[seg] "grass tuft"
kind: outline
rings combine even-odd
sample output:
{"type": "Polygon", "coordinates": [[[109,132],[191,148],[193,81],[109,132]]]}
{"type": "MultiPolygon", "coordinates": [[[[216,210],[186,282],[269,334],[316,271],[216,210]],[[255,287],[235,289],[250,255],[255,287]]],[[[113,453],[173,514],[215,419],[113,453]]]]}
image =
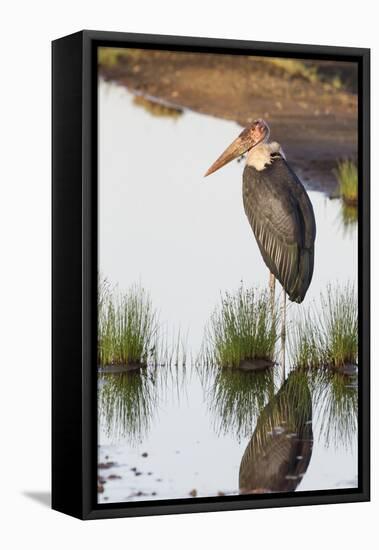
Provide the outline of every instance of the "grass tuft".
{"type": "Polygon", "coordinates": [[[349,284],[342,290],[338,287],[333,291],[329,284],[326,296],[322,295],[321,298],[322,312],[320,320],[321,322],[322,338],[324,345],[324,353],[327,364],[338,368],[347,364],[351,364],[356,363],[358,352],[358,323],[357,298],[354,286],[349,284]]]}
{"type": "Polygon", "coordinates": [[[358,173],[356,164],[350,160],[345,160],[338,163],[337,168],[335,172],[339,185],[340,195],[345,203],[351,206],[356,206],[358,201],[358,173]]]}
{"type": "Polygon", "coordinates": [[[98,362],[99,366],[116,365],[139,365],[143,366],[155,359],[157,348],[158,318],[155,310],[153,309],[151,299],[145,290],[139,286],[133,286],[126,294],[114,296],[105,284],[99,289],[98,334],[98,362]]]}
{"type": "Polygon", "coordinates": [[[170,335],[160,324],[157,312],[153,307],[149,294],[139,285],[133,285],[126,293],[121,294],[112,289],[108,281],[99,277],[98,284],[98,367],[116,366],[125,367],[131,366],[136,367],[150,366],[185,367],[188,361],[187,350],[187,340],[180,331],[173,330],[170,335]]]}
{"type": "Polygon", "coordinates": [[[352,284],[347,284],[344,288],[327,286],[326,295],[321,294],[321,311],[317,312],[313,310],[304,313],[294,324],[291,339],[291,348],[293,363],[299,368],[310,368],[326,366],[340,369],[347,365],[356,364],[358,356],[358,319],[356,290],[352,284]]]}
{"type": "Polygon", "coordinates": [[[277,318],[276,305],[272,310],[268,292],[255,289],[245,289],[242,284],[235,294],[227,292],[222,297],[220,306],[216,308],[206,329],[204,342],[200,360],[204,363],[224,367],[239,367],[243,361],[253,361],[257,359],[273,361],[275,345],[277,338],[277,318]]]}
{"type": "Polygon", "coordinates": [[[183,110],[179,108],[173,107],[158,101],[154,101],[141,95],[135,95],[133,99],[133,103],[137,106],[144,108],[148,113],[154,116],[159,117],[169,117],[175,119],[179,117],[183,114],[183,110]]]}

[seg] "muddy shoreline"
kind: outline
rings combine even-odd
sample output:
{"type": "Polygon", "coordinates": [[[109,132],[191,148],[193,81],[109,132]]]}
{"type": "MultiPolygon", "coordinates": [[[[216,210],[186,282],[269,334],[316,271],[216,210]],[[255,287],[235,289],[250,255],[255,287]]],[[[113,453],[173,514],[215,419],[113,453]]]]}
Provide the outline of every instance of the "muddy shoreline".
{"type": "MultiPolygon", "coordinates": [[[[189,109],[203,114],[234,121],[244,127],[257,117],[264,117],[270,123],[272,139],[280,142],[288,158],[308,188],[332,193],[337,185],[333,171],[338,160],[345,158],[357,159],[357,95],[347,89],[336,88],[330,82],[321,80],[310,81],[302,75],[288,74],[280,68],[269,64],[260,58],[240,56],[217,55],[156,51],[131,50],[132,54],[119,59],[117,63],[108,66],[100,65],[99,72],[101,78],[127,87],[132,93],[149,97],[181,109],[189,109]]],[[[354,80],[354,65],[346,62],[344,68],[354,80]]],[[[322,63],[323,72],[338,70],[333,65],[322,63]]]]}

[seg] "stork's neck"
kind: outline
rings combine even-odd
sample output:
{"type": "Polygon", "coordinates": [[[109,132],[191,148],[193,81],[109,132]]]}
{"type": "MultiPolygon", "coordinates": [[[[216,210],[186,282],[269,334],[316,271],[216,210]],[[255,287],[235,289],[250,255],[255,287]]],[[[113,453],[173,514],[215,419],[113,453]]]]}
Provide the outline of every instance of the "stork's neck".
{"type": "Polygon", "coordinates": [[[271,164],[272,161],[271,154],[276,153],[280,153],[285,159],[285,156],[279,143],[276,142],[266,143],[263,142],[256,146],[251,149],[248,153],[247,157],[246,164],[253,167],[259,171],[263,170],[266,166],[271,164]]]}

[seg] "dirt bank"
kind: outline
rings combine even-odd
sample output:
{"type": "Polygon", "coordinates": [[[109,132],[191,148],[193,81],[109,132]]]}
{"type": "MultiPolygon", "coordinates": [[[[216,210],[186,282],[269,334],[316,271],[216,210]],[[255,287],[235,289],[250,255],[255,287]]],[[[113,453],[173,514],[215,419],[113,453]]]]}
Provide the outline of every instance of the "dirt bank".
{"type": "Polygon", "coordinates": [[[100,56],[100,75],[105,79],[115,81],[138,93],[156,98],[182,108],[188,108],[201,113],[235,121],[244,127],[257,117],[263,117],[270,123],[273,139],[281,143],[290,161],[299,172],[309,187],[332,191],[336,183],[333,173],[337,160],[343,158],[357,158],[357,95],[353,93],[356,77],[354,64],[325,62],[315,63],[242,56],[139,50],[122,50],[118,52],[107,49],[106,55],[100,56]]]}

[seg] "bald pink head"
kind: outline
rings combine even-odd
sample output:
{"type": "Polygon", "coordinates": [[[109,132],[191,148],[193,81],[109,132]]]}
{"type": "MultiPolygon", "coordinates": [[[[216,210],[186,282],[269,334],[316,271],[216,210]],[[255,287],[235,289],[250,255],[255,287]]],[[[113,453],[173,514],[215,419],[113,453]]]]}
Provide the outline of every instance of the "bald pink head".
{"type": "Polygon", "coordinates": [[[252,124],[245,128],[231,144],[212,165],[204,175],[207,176],[224,166],[228,163],[251,149],[260,143],[268,141],[270,129],[266,121],[262,119],[257,119],[252,124]]]}

